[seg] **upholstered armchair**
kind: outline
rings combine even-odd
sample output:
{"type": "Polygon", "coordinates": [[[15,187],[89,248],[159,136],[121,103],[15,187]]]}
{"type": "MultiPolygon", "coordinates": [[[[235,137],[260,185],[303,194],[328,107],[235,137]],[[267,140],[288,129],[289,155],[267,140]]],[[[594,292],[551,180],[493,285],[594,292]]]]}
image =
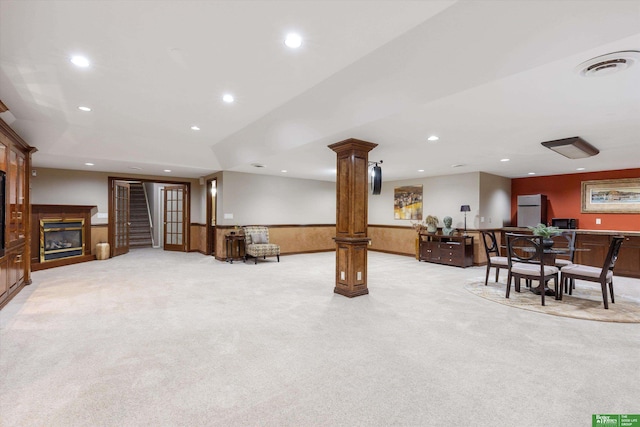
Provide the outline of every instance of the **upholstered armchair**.
{"type": "Polygon", "coordinates": [[[280,246],[269,242],[269,229],[265,226],[243,226],[243,230],[245,238],[245,260],[249,257],[255,258],[255,265],[259,257],[266,259],[266,256],[276,256],[279,263],[280,246]]]}

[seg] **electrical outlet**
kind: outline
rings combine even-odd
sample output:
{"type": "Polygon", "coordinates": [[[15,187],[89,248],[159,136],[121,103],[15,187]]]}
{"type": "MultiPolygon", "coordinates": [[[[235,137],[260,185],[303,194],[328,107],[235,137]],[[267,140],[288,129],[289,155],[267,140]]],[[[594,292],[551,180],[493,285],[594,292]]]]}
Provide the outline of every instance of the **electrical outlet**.
{"type": "Polygon", "coordinates": [[[362,272],[357,272],[357,279],[358,281],[362,280],[362,272]]]}
{"type": "Polygon", "coordinates": [[[340,274],[340,278],[341,280],[345,280],[346,276],[344,271],[341,271],[340,274]]]}
{"type": "Polygon", "coordinates": [[[224,213],[224,219],[233,219],[234,217],[233,213],[224,213]]]}
{"type": "Polygon", "coordinates": [[[480,217],[480,222],[483,223],[484,223],[485,219],[484,217],[480,217]]]}
{"type": "Polygon", "coordinates": [[[596,218],[595,223],[598,225],[602,224],[601,223],[601,218],[596,218]]]}

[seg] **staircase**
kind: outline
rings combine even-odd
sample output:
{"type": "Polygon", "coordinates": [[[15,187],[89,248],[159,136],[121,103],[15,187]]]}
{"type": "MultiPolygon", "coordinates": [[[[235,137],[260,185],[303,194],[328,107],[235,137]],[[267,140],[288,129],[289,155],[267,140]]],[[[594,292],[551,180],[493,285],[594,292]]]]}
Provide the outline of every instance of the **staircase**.
{"type": "Polygon", "coordinates": [[[130,248],[135,248],[152,247],[151,229],[148,210],[147,201],[142,183],[130,183],[130,200],[129,204],[130,214],[130,248]]]}

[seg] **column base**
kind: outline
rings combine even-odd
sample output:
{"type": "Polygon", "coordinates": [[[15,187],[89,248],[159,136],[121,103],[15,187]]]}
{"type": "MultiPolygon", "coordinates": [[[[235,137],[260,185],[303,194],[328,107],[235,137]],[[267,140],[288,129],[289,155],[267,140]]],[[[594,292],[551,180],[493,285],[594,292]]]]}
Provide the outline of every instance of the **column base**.
{"type": "Polygon", "coordinates": [[[342,295],[346,297],[351,298],[355,297],[369,294],[369,293],[368,289],[364,289],[355,291],[351,291],[344,289],[336,287],[334,289],[334,293],[342,295]]]}

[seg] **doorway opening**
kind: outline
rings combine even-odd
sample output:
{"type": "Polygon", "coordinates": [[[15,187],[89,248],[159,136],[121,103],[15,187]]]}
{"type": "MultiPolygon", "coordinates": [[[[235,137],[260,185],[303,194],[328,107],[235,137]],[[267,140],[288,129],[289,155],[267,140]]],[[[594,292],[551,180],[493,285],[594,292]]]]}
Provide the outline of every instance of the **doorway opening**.
{"type": "Polygon", "coordinates": [[[108,177],[108,199],[109,207],[108,238],[110,245],[112,257],[129,252],[129,248],[142,247],[152,247],[167,250],[187,252],[189,246],[190,192],[190,183],[145,179],[108,177]],[[148,224],[146,229],[144,223],[148,224]]]}

